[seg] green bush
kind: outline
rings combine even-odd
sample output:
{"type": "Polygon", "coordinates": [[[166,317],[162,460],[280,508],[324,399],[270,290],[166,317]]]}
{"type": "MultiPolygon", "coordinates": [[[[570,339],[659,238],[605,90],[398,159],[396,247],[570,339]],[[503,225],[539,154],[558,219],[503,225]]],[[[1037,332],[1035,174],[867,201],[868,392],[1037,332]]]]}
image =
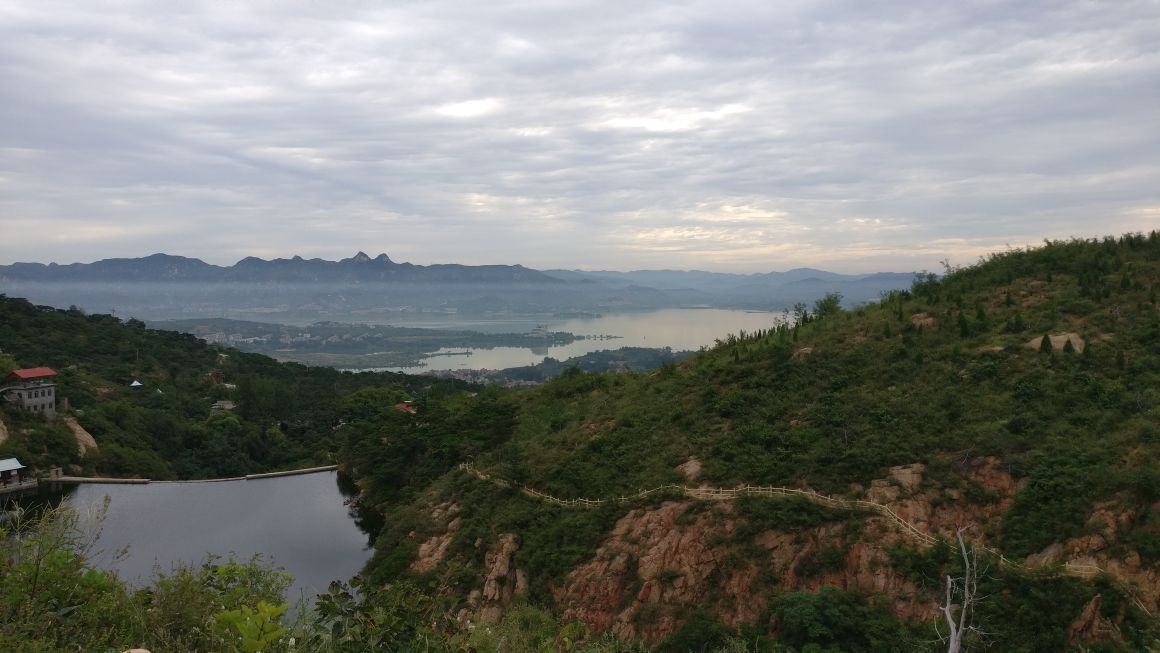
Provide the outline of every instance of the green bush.
{"type": "Polygon", "coordinates": [[[772,609],[780,642],[800,650],[823,652],[867,652],[910,651],[920,647],[923,641],[916,632],[895,617],[887,602],[831,588],[824,588],[818,593],[795,592],[776,597],[772,609]]]}
{"type": "Polygon", "coordinates": [[[703,653],[712,651],[724,645],[737,633],[707,613],[700,611],[695,611],[685,622],[677,632],[667,638],[656,647],[656,653],[703,653]]]}

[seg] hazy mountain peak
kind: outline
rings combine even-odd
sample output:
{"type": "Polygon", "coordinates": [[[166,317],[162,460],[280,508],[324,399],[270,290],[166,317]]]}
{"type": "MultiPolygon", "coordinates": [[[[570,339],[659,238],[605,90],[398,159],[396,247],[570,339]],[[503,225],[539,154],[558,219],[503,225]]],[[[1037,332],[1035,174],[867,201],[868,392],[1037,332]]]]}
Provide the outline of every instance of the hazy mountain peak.
{"type": "Polygon", "coordinates": [[[351,257],[336,262],[317,258],[306,260],[301,256],[268,260],[252,256],[245,257],[229,268],[211,265],[197,259],[158,253],[139,258],[108,259],[89,264],[74,264],[48,267],[40,263],[0,265],[0,281],[34,280],[45,281],[175,281],[186,280],[209,281],[250,281],[295,283],[312,282],[368,283],[375,282],[496,283],[559,283],[555,278],[521,266],[490,265],[476,266],[453,264],[422,266],[394,263],[384,252],[372,258],[362,250],[351,257]]]}

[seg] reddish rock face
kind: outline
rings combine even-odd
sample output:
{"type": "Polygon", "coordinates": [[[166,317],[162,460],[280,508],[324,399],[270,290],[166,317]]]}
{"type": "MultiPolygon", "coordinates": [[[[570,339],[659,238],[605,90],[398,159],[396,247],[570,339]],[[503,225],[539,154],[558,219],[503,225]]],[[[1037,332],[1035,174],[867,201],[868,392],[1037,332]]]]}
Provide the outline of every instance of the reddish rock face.
{"type": "Polygon", "coordinates": [[[501,534],[497,543],[485,556],[485,572],[483,589],[478,607],[479,620],[485,622],[497,622],[515,597],[526,594],[528,585],[526,577],[522,571],[515,568],[512,563],[514,554],[519,548],[519,538],[513,533],[501,534]]]}
{"type": "Polygon", "coordinates": [[[432,521],[438,523],[446,521],[444,532],[431,537],[419,545],[417,557],[410,567],[413,571],[424,572],[433,570],[442,562],[458,528],[461,522],[459,518],[454,516],[460,511],[460,505],[448,502],[435,507],[431,515],[432,521]]]}
{"type": "MultiPolygon", "coordinates": [[[[725,624],[733,626],[756,622],[764,613],[770,592],[815,591],[828,586],[890,596],[897,616],[913,621],[937,618],[938,588],[921,589],[892,569],[885,549],[895,544],[916,545],[884,517],[866,516],[861,534],[852,538],[843,524],[831,524],[803,531],[771,530],[758,534],[747,547],[731,540],[737,522],[730,501],[708,504],[672,500],[654,508],[634,510],[621,519],[591,560],[572,571],[554,593],[567,617],[582,620],[595,631],[610,630],[622,638],[638,638],[654,644],[679,629],[687,606],[707,607],[725,624]],[[844,568],[802,573],[803,563],[822,551],[835,549],[845,551],[844,568]]],[[[970,524],[969,539],[983,543],[986,532],[995,532],[1014,495],[1025,485],[1004,470],[998,458],[982,457],[963,463],[962,473],[994,496],[993,502],[968,502],[958,490],[925,485],[925,465],[913,464],[891,468],[886,479],[872,481],[865,498],[886,505],[920,529],[952,539],[958,528],[970,524]]]]}
{"type": "Polygon", "coordinates": [[[654,644],[676,631],[682,624],[682,606],[708,607],[724,623],[731,626],[756,623],[764,613],[770,591],[816,590],[829,585],[897,596],[896,610],[902,617],[926,619],[934,616],[935,603],[920,595],[912,583],[891,571],[883,548],[858,541],[847,548],[845,527],[839,523],[796,533],[771,530],[758,534],[747,547],[729,539],[737,524],[728,501],[709,506],[674,500],[656,508],[635,510],[622,518],[591,561],[574,570],[554,593],[568,617],[582,620],[594,630],[610,630],[622,638],[638,638],[654,644]],[[844,568],[804,577],[798,567],[819,550],[836,547],[847,549],[844,568]]]}
{"type": "Polygon", "coordinates": [[[435,569],[443,560],[448,549],[461,522],[460,518],[456,518],[447,524],[447,530],[443,533],[432,537],[420,544],[416,560],[410,566],[412,570],[423,573],[435,569]]]}
{"type": "MultiPolygon", "coordinates": [[[[739,540],[733,502],[673,501],[631,511],[619,520],[591,559],[571,571],[552,591],[566,619],[580,619],[595,632],[609,631],[622,638],[657,643],[678,630],[693,607],[708,610],[729,627],[756,623],[765,614],[769,595],[793,591],[815,592],[826,586],[888,597],[898,617],[918,622],[939,617],[940,587],[919,587],[892,568],[887,549],[895,545],[918,546],[917,542],[886,517],[867,513],[854,531],[841,521],[806,529],[773,528],[739,540]]],[[[872,481],[868,489],[852,486],[851,493],[886,506],[921,531],[953,540],[958,529],[968,526],[965,535],[972,543],[986,544],[986,534],[998,532],[1003,516],[1027,481],[1014,479],[996,457],[982,457],[955,463],[971,486],[943,487],[926,479],[927,468],[920,463],[890,468],[886,478],[872,481]],[[987,493],[971,501],[966,497],[975,484],[987,493]]],[[[1114,558],[1108,545],[1135,516],[1110,504],[1096,507],[1084,536],[1052,545],[1026,561],[1031,566],[1068,562],[1096,565],[1136,586],[1147,608],[1153,609],[1160,594],[1160,577],[1131,552],[1114,558]]],[[[472,593],[466,617],[496,620],[515,597],[526,592],[527,579],[512,563],[520,542],[516,533],[506,533],[490,546],[486,555],[482,589],[472,593]]],[[[1115,625],[1098,619],[1099,608],[1088,605],[1068,635],[1078,642],[1099,643],[1115,625]]],[[[448,531],[421,544],[419,562],[442,559],[457,523],[446,503],[440,516],[448,531]]]]}
{"type": "Polygon", "coordinates": [[[1070,624],[1067,634],[1067,642],[1070,647],[1081,650],[1087,650],[1090,646],[1103,645],[1113,645],[1120,650],[1125,644],[1118,625],[1123,619],[1123,608],[1114,619],[1105,618],[1101,615],[1103,604],[1102,595],[1095,595],[1083,608],[1079,616],[1070,624]]]}
{"type": "Polygon", "coordinates": [[[1097,505],[1089,517],[1086,526],[1089,533],[1063,542],[1053,543],[1040,552],[1029,556],[1024,563],[1029,567],[1067,563],[1074,565],[1097,567],[1133,587],[1136,596],[1150,612],[1155,613],[1160,607],[1160,570],[1142,564],[1141,558],[1137,552],[1116,547],[1108,547],[1108,543],[1116,541],[1120,530],[1130,525],[1138,516],[1136,509],[1126,509],[1111,502],[1097,505]]]}

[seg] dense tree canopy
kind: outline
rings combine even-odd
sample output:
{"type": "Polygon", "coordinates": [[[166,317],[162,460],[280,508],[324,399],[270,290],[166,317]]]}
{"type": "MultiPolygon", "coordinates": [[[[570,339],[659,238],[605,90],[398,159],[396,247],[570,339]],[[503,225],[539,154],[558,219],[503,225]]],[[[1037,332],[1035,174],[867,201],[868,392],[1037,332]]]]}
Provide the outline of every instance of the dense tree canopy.
{"type": "Polygon", "coordinates": [[[38,468],[74,463],[93,473],[166,479],[232,476],[306,464],[332,462],[338,447],[335,430],[339,423],[343,398],[359,389],[385,386],[402,396],[438,395],[464,384],[395,374],[355,373],[278,362],[265,356],[211,346],[187,334],[147,329],[139,321],[33,305],[23,300],[0,296],[0,368],[48,366],[58,371],[58,397],[68,400],[78,422],[94,436],[100,449],[81,458],[68,428],[7,406],[2,416],[15,435],[0,447],[0,456],[14,456],[38,468]],[[211,414],[211,404],[220,400],[232,401],[237,408],[211,414]]]}

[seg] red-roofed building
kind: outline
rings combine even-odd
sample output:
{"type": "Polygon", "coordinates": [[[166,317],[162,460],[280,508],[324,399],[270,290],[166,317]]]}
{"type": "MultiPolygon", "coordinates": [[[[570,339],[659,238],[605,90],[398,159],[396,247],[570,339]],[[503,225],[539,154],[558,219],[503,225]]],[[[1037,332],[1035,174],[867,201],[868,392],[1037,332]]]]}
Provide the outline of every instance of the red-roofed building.
{"type": "Polygon", "coordinates": [[[0,390],[0,395],[7,401],[15,404],[28,411],[45,415],[51,417],[55,415],[56,400],[55,383],[56,372],[50,368],[44,367],[14,370],[5,377],[5,385],[0,390]]]}
{"type": "Polygon", "coordinates": [[[50,368],[46,367],[39,367],[26,369],[16,370],[9,373],[6,378],[14,378],[23,381],[29,381],[37,379],[42,379],[56,376],[56,372],[50,368]]]}

